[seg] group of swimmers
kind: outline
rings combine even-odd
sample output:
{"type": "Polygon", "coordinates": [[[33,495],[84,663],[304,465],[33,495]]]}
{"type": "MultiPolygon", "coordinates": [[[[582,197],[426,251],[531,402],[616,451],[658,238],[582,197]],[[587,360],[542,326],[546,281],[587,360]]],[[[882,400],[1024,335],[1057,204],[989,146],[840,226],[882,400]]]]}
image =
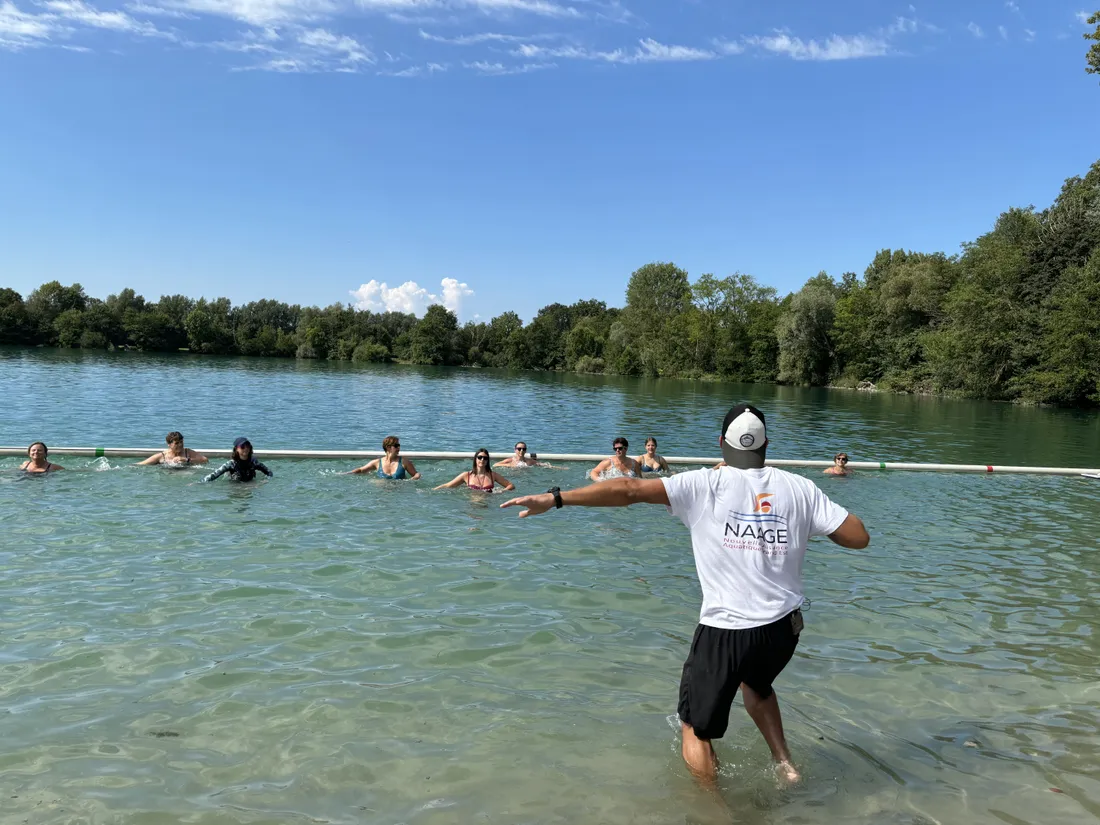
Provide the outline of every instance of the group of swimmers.
{"type": "MultiPolygon", "coordinates": [[[[480,448],[474,455],[471,469],[458,474],[453,480],[432,489],[448,489],[464,486],[474,491],[491,492],[498,486],[510,492],[515,489],[514,484],[497,472],[494,468],[553,467],[548,463],[539,461],[535,452],[528,453],[526,442],[520,441],[515,446],[513,455],[493,465],[488,450],[480,448]]],[[[657,439],[649,436],[645,443],[645,452],[635,458],[628,455],[629,441],[622,436],[612,442],[614,453],[591,470],[588,475],[594,482],[613,477],[641,478],[647,474],[672,473],[665,458],[657,453],[657,439]]],[[[400,438],[390,435],[382,441],[384,455],[346,474],[376,474],[378,478],[394,480],[409,479],[416,480],[422,477],[411,460],[400,455],[400,438]]],[[[272,470],[254,457],[251,441],[243,436],[234,440],[232,457],[214,471],[203,478],[203,482],[213,481],[227,474],[235,481],[252,481],[259,472],[273,478],[272,470]]],[[[209,463],[208,457],[186,447],[182,433],[174,431],[166,435],[167,448],[139,462],[139,466],[158,465],[169,467],[185,467],[209,463]]],[[[48,447],[39,440],[31,444],[28,450],[28,458],[19,469],[29,473],[48,473],[65,468],[48,460],[48,447]]],[[[849,474],[847,453],[841,452],[834,455],[834,465],[825,470],[826,474],[843,476],[849,474]]],[[[723,461],[715,465],[714,470],[725,465],[723,461]]]]}

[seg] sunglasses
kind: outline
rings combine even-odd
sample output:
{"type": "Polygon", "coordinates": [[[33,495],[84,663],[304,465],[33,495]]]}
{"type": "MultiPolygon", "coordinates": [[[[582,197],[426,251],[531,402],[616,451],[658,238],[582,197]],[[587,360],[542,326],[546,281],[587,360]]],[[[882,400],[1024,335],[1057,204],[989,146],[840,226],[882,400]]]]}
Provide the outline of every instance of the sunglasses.
{"type": "Polygon", "coordinates": [[[615,445],[614,448],[615,451],[626,451],[627,447],[623,445],[615,445]]]}
{"type": "Polygon", "coordinates": [[[516,447],[515,449],[517,452],[524,453],[527,451],[527,447],[516,447]]]}
{"type": "Polygon", "coordinates": [[[489,460],[489,456],[485,455],[477,455],[479,456],[475,456],[476,460],[483,461],[481,460],[487,461],[489,460]]]}
{"type": "Polygon", "coordinates": [[[846,456],[838,456],[836,460],[837,460],[843,463],[847,463],[850,459],[846,456]]]}

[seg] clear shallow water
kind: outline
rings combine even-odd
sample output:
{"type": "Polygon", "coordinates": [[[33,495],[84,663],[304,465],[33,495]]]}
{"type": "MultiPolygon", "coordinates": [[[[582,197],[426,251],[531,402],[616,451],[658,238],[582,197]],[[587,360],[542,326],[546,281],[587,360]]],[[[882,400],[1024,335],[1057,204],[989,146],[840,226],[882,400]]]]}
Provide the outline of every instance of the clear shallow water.
{"type": "MultiPolygon", "coordinates": [[[[672,725],[679,672],[697,613],[698,595],[686,531],[661,509],[573,510],[520,522],[493,497],[429,489],[462,469],[456,462],[417,462],[426,480],[396,484],[336,474],[347,466],[329,462],[273,462],[276,479],[252,485],[194,485],[201,474],[66,457],[61,463],[86,471],[24,479],[0,459],[0,720],[0,822],[216,823],[723,822],[731,815],[694,788],[681,765],[672,725]]],[[[804,785],[780,792],[768,771],[768,752],[747,717],[737,712],[723,743],[722,797],[739,823],[1087,822],[1100,820],[1099,483],[1076,479],[869,473],[820,481],[831,495],[866,519],[873,546],[856,553],[816,540],[807,558],[808,627],[795,659],[776,685],[804,785]]],[[[507,448],[520,436],[535,449],[602,451],[621,433],[637,446],[652,432],[667,453],[708,452],[722,411],[740,392],[770,413],[775,457],[827,457],[842,447],[856,458],[1098,464],[1100,428],[1096,416],[971,403],[771,388],[406,368],[352,369],[321,364],[0,350],[0,441],[159,446],[167,429],[181,429],[192,447],[227,445],[241,431],[262,447],[372,447],[393,431],[408,449],[507,448]]],[[[584,466],[512,472],[520,492],[584,483],[584,466]]]]}

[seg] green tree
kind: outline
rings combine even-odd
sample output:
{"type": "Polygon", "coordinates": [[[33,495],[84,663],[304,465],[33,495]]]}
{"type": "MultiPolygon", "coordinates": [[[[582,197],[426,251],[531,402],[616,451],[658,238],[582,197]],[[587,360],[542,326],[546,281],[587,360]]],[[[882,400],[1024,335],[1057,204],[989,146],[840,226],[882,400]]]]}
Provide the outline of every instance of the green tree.
{"type": "Polygon", "coordinates": [[[411,331],[410,358],[414,364],[445,365],[453,363],[453,341],[458,328],[457,315],[439,304],[434,304],[428,308],[424,316],[411,331]]]}
{"type": "Polygon", "coordinates": [[[31,324],[36,327],[39,340],[50,343],[57,341],[57,333],[53,322],[64,312],[70,310],[83,310],[87,304],[87,298],[81,285],[77,282],[67,287],[55,280],[44,284],[32,292],[26,300],[26,310],[31,324]]]}
{"type": "Polygon", "coordinates": [[[53,328],[58,346],[66,348],[76,347],[80,345],[81,337],[85,331],[82,310],[73,308],[62,312],[53,320],[53,328]]]}
{"type": "Polygon", "coordinates": [[[17,292],[9,288],[0,288],[0,344],[30,344],[36,342],[36,332],[31,322],[21,295],[17,292]]]}
{"type": "Polygon", "coordinates": [[[1087,62],[1086,73],[1100,74],[1100,10],[1088,17],[1086,21],[1087,25],[1096,25],[1096,30],[1084,34],[1085,39],[1096,41],[1091,45],[1086,58],[1087,62]]]}
{"type": "Polygon", "coordinates": [[[832,376],[834,357],[834,346],[831,336],[839,287],[826,273],[822,272],[809,280],[792,298],[789,306],[778,322],[777,335],[779,346],[779,369],[778,380],[783,383],[822,385],[827,383],[832,376]]]}

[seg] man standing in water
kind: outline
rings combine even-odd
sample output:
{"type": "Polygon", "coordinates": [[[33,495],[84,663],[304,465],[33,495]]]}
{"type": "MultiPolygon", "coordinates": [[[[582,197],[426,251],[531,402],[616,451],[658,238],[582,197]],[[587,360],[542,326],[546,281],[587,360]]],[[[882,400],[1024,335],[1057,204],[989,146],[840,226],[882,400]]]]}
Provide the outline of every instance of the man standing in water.
{"type": "Polygon", "coordinates": [[[682,755],[694,775],[712,784],[719,765],[711,741],[724,735],[735,694],[741,688],[745,708],[769,745],[780,775],[791,783],[801,778],[791,762],[773,682],[792,657],[803,625],[801,570],[809,536],[825,535],[841,546],[862,550],[870,541],[862,521],[831,501],[811,480],[764,465],[768,443],[764,415],[751,405],[736,405],[726,414],[719,440],[726,466],[716,471],[696,470],[661,479],[617,479],[565,492],[556,487],[544,494],[514,498],[500,506],[522,506],[521,518],[564,506],[611,507],[638,503],[663,504],[689,528],[703,597],[700,618],[682,674],[678,708],[683,734],[682,755]]]}

